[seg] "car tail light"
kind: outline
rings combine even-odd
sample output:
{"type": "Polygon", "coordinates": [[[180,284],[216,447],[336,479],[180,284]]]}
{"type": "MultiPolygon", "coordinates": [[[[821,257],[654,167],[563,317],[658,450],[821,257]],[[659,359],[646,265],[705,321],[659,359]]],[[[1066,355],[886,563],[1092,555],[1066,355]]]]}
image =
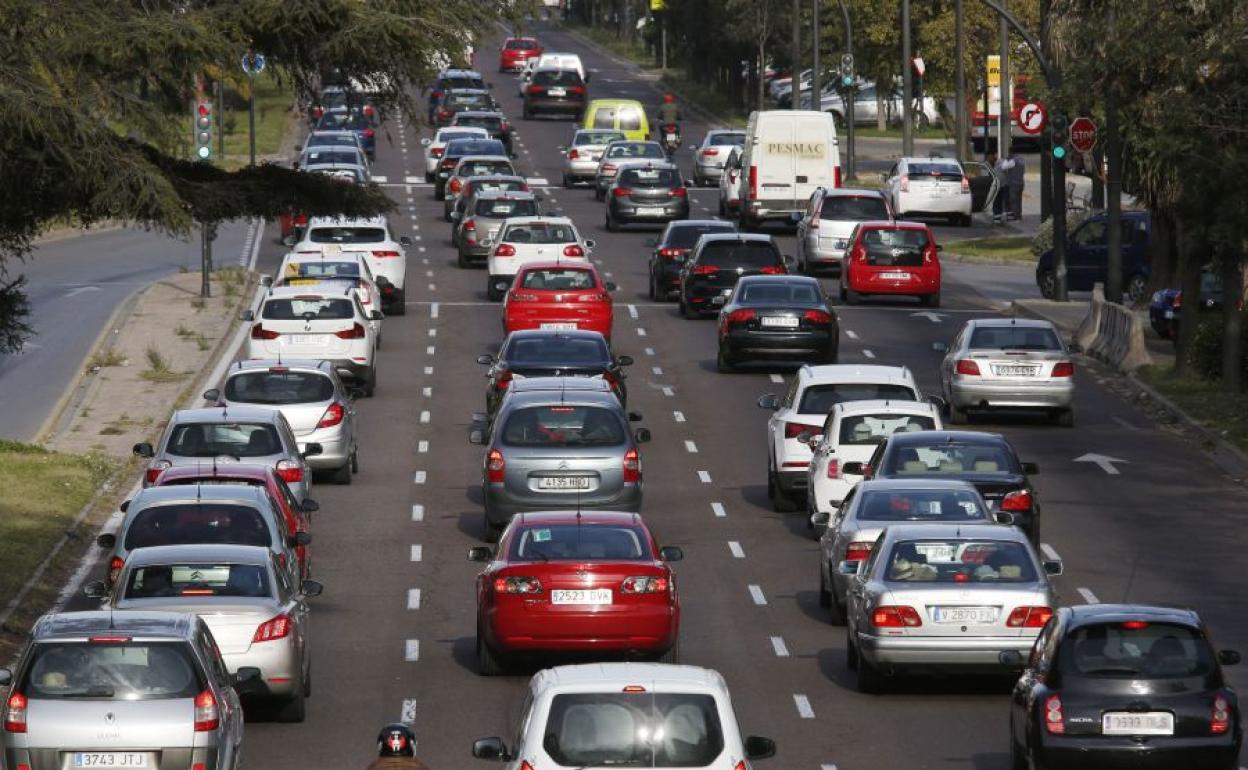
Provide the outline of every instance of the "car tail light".
{"type": "Polygon", "coordinates": [[[717,156],[719,152],[718,148],[711,147],[702,150],[701,155],[704,157],[710,157],[717,156]]]}
{"type": "Polygon", "coordinates": [[[727,316],[725,320],[726,325],[734,325],[746,323],[757,318],[757,312],[751,309],[739,309],[730,312],[727,316]]]}
{"type": "Polygon", "coordinates": [[[505,469],[505,460],[503,455],[498,449],[491,449],[487,456],[486,463],[486,467],[488,474],[488,481],[494,483],[500,483],[504,481],[505,469]]]}
{"type": "Polygon", "coordinates": [[[956,374],[972,376],[980,376],[981,373],[977,363],[973,360],[967,359],[959,359],[956,364],[956,374]]]}
{"type": "Polygon", "coordinates": [[[265,329],[261,323],[256,323],[252,328],[250,334],[252,340],[272,340],[280,337],[280,333],[276,331],[265,329]]]}
{"type": "Polygon", "coordinates": [[[354,323],[350,329],[346,329],[335,332],[335,336],[342,339],[363,339],[366,335],[365,327],[359,323],[354,323]]]}
{"type": "Polygon", "coordinates": [[[153,484],[164,470],[172,467],[172,463],[167,460],[159,460],[152,463],[146,470],[146,480],[148,484],[153,484]]]}
{"type": "Polygon", "coordinates": [[[862,263],[866,263],[867,253],[865,248],[860,242],[854,245],[851,255],[851,260],[862,263]]]}
{"type": "Polygon", "coordinates": [[[345,414],[345,410],[341,404],[336,402],[329,405],[325,412],[318,423],[316,428],[330,428],[338,425],[343,421],[345,414]]]}
{"type": "Polygon", "coordinates": [[[602,172],[613,172],[617,170],[617,165],[612,163],[606,163],[602,165],[602,172]]]}
{"type": "Polygon", "coordinates": [[[822,426],[818,426],[793,422],[785,422],[785,439],[795,439],[804,432],[812,435],[822,435],[822,426]]]}
{"type": "Polygon", "coordinates": [[[433,157],[437,158],[441,158],[445,150],[445,147],[435,147],[430,149],[430,153],[433,157]]]}
{"type": "Polygon", "coordinates": [[[935,244],[929,242],[928,246],[924,250],[924,264],[933,264],[937,259],[937,249],[935,244]]]}
{"type": "Polygon", "coordinates": [[[459,192],[462,187],[462,181],[458,178],[452,178],[448,184],[448,188],[450,192],[455,193],[459,192]]]}
{"type": "Polygon", "coordinates": [[[1011,492],[1005,495],[1001,501],[999,507],[1001,511],[1021,512],[1031,510],[1033,503],[1032,495],[1030,491],[1025,489],[1011,492]]]}
{"type": "Polygon", "coordinates": [[[513,373],[509,370],[504,370],[498,374],[495,381],[495,387],[500,390],[505,390],[513,378],[513,373]]]}
{"type": "Polygon", "coordinates": [[[891,628],[914,627],[922,626],[922,621],[916,610],[911,606],[879,606],[871,614],[871,625],[878,628],[891,628]]]}
{"type": "Polygon", "coordinates": [[[259,625],[253,635],[252,643],[277,640],[287,637],[290,633],[293,625],[290,617],[285,614],[280,614],[259,625]]]}
{"type": "Polygon", "coordinates": [[[835,459],[828,460],[826,475],[828,479],[839,479],[841,476],[839,465],[839,460],[835,459]]]}
{"type": "Polygon", "coordinates": [[[376,132],[371,128],[365,128],[362,132],[365,138],[370,139],[374,137],[376,132]]]}
{"type": "Polygon", "coordinates": [[[372,117],[374,114],[374,110],[370,105],[365,105],[362,110],[362,112],[365,116],[372,117]]]}
{"type": "Polygon", "coordinates": [[[1226,734],[1230,728],[1230,705],[1228,700],[1223,693],[1220,692],[1215,695],[1212,706],[1210,726],[1210,733],[1217,735],[1226,734]]]}
{"type": "Polygon", "coordinates": [[[501,257],[513,257],[517,254],[515,248],[510,244],[502,243],[494,250],[494,256],[501,257]]]}
{"type": "Polygon", "coordinates": [[[628,594],[667,593],[670,583],[666,577],[654,576],[630,576],[623,580],[620,587],[620,593],[628,594]]]}
{"type": "Polygon", "coordinates": [[[575,160],[579,158],[579,151],[574,148],[569,150],[568,156],[567,156],[569,160],[575,160]]]}
{"type": "Polygon", "coordinates": [[[371,253],[373,257],[380,258],[392,258],[400,256],[400,252],[396,250],[372,250],[371,253]]]}
{"type": "Polygon", "coordinates": [[[1074,371],[1074,366],[1072,362],[1058,362],[1053,368],[1051,376],[1054,377],[1073,377],[1074,371]]]}
{"type": "Polygon", "coordinates": [[[526,760],[523,760],[519,770],[534,770],[533,765],[526,760]]]}
{"type": "Polygon", "coordinates": [[[303,478],[303,470],[297,463],[292,460],[281,460],[276,464],[275,469],[278,476],[288,484],[293,483],[301,482],[303,478]]]}
{"type": "Polygon", "coordinates": [[[757,201],[758,196],[758,179],[757,166],[751,165],[748,178],[751,200],[757,201]]]}
{"type": "Polygon", "coordinates": [[[604,291],[597,291],[581,294],[579,297],[580,301],[585,302],[610,302],[611,298],[610,294],[604,291]]]}
{"type": "Polygon", "coordinates": [[[585,255],[584,249],[579,244],[570,244],[563,249],[563,255],[569,257],[584,257],[585,255]]]}
{"type": "Polygon", "coordinates": [[[210,689],[205,689],[194,698],[194,732],[206,732],[216,730],[219,725],[219,714],[217,700],[210,689]]]}
{"type": "Polygon", "coordinates": [[[452,157],[444,157],[440,165],[442,169],[449,170],[453,168],[457,161],[452,157]]]}
{"type": "Polygon", "coordinates": [[[673,197],[686,198],[688,197],[687,189],[683,186],[679,186],[672,189],[671,194],[673,197]]]}
{"type": "Polygon", "coordinates": [[[624,456],[623,463],[623,478],[624,482],[636,483],[641,481],[641,463],[638,450],[634,447],[627,450],[624,456]]]}
{"type": "Polygon", "coordinates": [[[538,578],[526,576],[509,576],[496,578],[494,582],[494,588],[496,592],[510,594],[537,594],[543,592],[543,586],[538,578]]]}
{"type": "Polygon", "coordinates": [[[803,318],[810,323],[822,325],[830,324],[832,319],[831,315],[825,311],[817,310],[809,310],[804,313],[803,318]]]}
{"type": "Polygon", "coordinates": [[[436,99],[440,98],[443,94],[443,90],[434,90],[430,95],[431,99],[436,99]]]}
{"type": "Polygon", "coordinates": [[[544,86],[534,84],[527,87],[527,93],[535,95],[541,94],[545,91],[544,86]]]}
{"type": "Polygon", "coordinates": [[[1057,735],[1061,735],[1065,733],[1064,717],[1062,703],[1060,695],[1052,694],[1047,697],[1044,701],[1044,719],[1045,727],[1048,733],[1057,735]]]}
{"type": "Polygon", "coordinates": [[[615,187],[612,192],[614,197],[620,198],[627,197],[631,196],[633,192],[630,188],[619,187],[615,187]]]}
{"type": "Polygon", "coordinates": [[[575,95],[581,95],[585,94],[585,89],[583,86],[575,85],[567,88],[568,92],[575,95]]]}
{"type": "Polygon", "coordinates": [[[833,168],[834,172],[834,187],[838,188],[842,187],[842,174],[840,165],[833,168]]]}
{"type": "Polygon", "coordinates": [[[27,733],[27,717],[28,699],[21,693],[13,692],[8,699],[4,721],[4,730],[11,733],[27,733]]]}
{"type": "Polygon", "coordinates": [[[512,290],[509,294],[509,301],[516,302],[534,302],[539,300],[538,295],[531,293],[524,293],[512,290]]]}
{"type": "Polygon", "coordinates": [[[711,275],[715,274],[719,271],[718,267],[711,265],[695,265],[691,271],[692,275],[711,275]]]}
{"type": "Polygon", "coordinates": [[[665,247],[658,250],[658,255],[666,259],[671,260],[682,256],[689,250],[681,248],[665,247]]]}
{"type": "Polygon", "coordinates": [[[853,561],[864,561],[869,557],[874,545],[874,542],[864,541],[856,541],[848,543],[845,553],[844,560],[853,561]]]}
{"type": "Polygon", "coordinates": [[[1019,606],[1012,611],[1007,620],[1007,626],[1011,628],[1041,628],[1045,626],[1053,614],[1053,610],[1046,606],[1019,606]]]}
{"type": "Polygon", "coordinates": [[[451,116],[451,111],[445,108],[440,108],[438,111],[438,117],[443,119],[447,118],[451,116]]]}
{"type": "Polygon", "coordinates": [[[909,192],[909,175],[902,175],[900,178],[900,192],[909,192]]]}
{"type": "Polygon", "coordinates": [[[324,112],[324,108],[320,106],[316,106],[311,109],[313,117],[318,119],[322,116],[324,112]]]}
{"type": "Polygon", "coordinates": [[[961,193],[965,194],[970,192],[970,188],[969,179],[964,175],[961,179],[961,193]]]}
{"type": "Polygon", "coordinates": [[[125,563],[121,557],[117,556],[113,556],[110,561],[109,566],[109,584],[115,584],[125,563]]]}

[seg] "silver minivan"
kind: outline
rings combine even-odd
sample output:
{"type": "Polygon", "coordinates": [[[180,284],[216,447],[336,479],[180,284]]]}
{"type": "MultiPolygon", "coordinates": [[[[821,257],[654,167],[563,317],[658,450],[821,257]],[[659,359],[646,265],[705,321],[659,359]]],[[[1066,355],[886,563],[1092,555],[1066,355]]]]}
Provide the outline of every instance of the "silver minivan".
{"type": "Polygon", "coordinates": [[[150,770],[234,770],[241,762],[244,717],[237,690],[248,691],[258,676],[256,669],[244,668],[230,675],[207,625],[195,615],[178,613],[89,611],[48,614],[39,619],[15,670],[0,669],[0,687],[8,686],[1,736],[3,767],[36,770],[61,770],[84,767],[143,768],[150,770]]]}

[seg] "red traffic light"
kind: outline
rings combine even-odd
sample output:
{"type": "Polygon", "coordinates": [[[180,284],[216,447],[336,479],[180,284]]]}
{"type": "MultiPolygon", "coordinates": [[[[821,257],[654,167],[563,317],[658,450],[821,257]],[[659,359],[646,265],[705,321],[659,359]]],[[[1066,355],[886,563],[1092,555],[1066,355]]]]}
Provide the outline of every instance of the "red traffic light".
{"type": "Polygon", "coordinates": [[[197,110],[200,116],[208,116],[211,112],[211,108],[209,104],[204,102],[199,103],[197,110]]]}

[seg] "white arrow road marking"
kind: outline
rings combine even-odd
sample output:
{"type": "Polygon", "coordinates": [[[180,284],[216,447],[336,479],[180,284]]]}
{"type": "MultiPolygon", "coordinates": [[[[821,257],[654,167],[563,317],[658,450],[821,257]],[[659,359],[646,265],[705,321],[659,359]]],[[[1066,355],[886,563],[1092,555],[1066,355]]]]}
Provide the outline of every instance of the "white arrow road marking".
{"type": "Polygon", "coordinates": [[[1120,471],[1114,466],[1114,463],[1128,463],[1129,461],[1094,453],[1089,453],[1074,459],[1074,462],[1080,462],[1093,463],[1099,466],[1103,471],[1109,475],[1120,475],[1120,471]]]}
{"type": "Polygon", "coordinates": [[[65,298],[71,298],[83,293],[89,292],[100,291],[99,286],[80,286],[69,291],[65,294],[65,298]]]}
{"type": "Polygon", "coordinates": [[[924,311],[922,312],[914,312],[910,314],[913,317],[922,317],[926,318],[933,323],[941,323],[946,314],[937,313],[929,311],[924,311]]]}

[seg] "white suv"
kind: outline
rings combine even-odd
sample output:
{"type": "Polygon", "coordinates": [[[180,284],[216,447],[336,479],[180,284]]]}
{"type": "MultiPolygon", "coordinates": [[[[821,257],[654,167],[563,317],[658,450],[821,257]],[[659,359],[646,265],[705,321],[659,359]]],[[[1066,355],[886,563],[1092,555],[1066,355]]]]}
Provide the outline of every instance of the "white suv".
{"type": "Polygon", "coordinates": [[[647,768],[706,768],[710,770],[743,770],[753,760],[771,757],[775,752],[774,740],[755,736],[742,739],[726,683],[717,671],[700,667],[641,663],[607,663],[562,666],[541,670],[531,678],[521,711],[515,745],[508,747],[500,737],[475,740],[472,753],[476,758],[502,761],[506,770],[559,767],[643,766],[647,768]]]}
{"type": "Polygon", "coordinates": [[[406,247],[412,245],[411,239],[405,235],[395,240],[385,217],[377,217],[353,219],[334,217],[325,218],[317,217],[309,219],[302,239],[292,250],[298,254],[324,253],[328,256],[346,253],[361,254],[367,262],[381,290],[385,312],[395,315],[405,315],[405,302],[406,247]]]}
{"type": "Polygon", "coordinates": [[[839,364],[801,367],[782,400],[774,394],[765,394],[758,399],[759,407],[775,411],[768,422],[768,496],[777,512],[797,511],[798,498],[806,493],[812,451],[805,440],[822,434],[825,419],[836,404],[849,401],[882,400],[919,401],[921,397],[917,384],[908,368],[876,365],[839,364]]]}
{"type": "Polygon", "coordinates": [[[583,239],[569,217],[530,216],[509,218],[502,224],[488,256],[487,296],[492,301],[501,301],[519,268],[525,264],[563,259],[587,260],[595,241],[583,239]]]}
{"type": "MultiPolygon", "coordinates": [[[[316,254],[304,254],[291,252],[284,255],[274,280],[268,285],[283,286],[308,286],[320,283],[339,283],[353,287],[366,312],[382,308],[382,295],[366,259],[360,253],[348,252],[329,257],[321,251],[316,254]]],[[[381,343],[382,320],[370,319],[370,324],[377,336],[378,347],[381,343]]]]}
{"type": "Polygon", "coordinates": [[[251,359],[313,359],[330,361],[340,377],[362,388],[365,396],[373,396],[376,383],[376,336],[368,321],[381,319],[381,311],[365,311],[353,288],[337,283],[322,283],[309,286],[272,287],[262,302],[258,317],[250,309],[243,314],[242,320],[253,323],[246,346],[246,358],[251,359]]]}

